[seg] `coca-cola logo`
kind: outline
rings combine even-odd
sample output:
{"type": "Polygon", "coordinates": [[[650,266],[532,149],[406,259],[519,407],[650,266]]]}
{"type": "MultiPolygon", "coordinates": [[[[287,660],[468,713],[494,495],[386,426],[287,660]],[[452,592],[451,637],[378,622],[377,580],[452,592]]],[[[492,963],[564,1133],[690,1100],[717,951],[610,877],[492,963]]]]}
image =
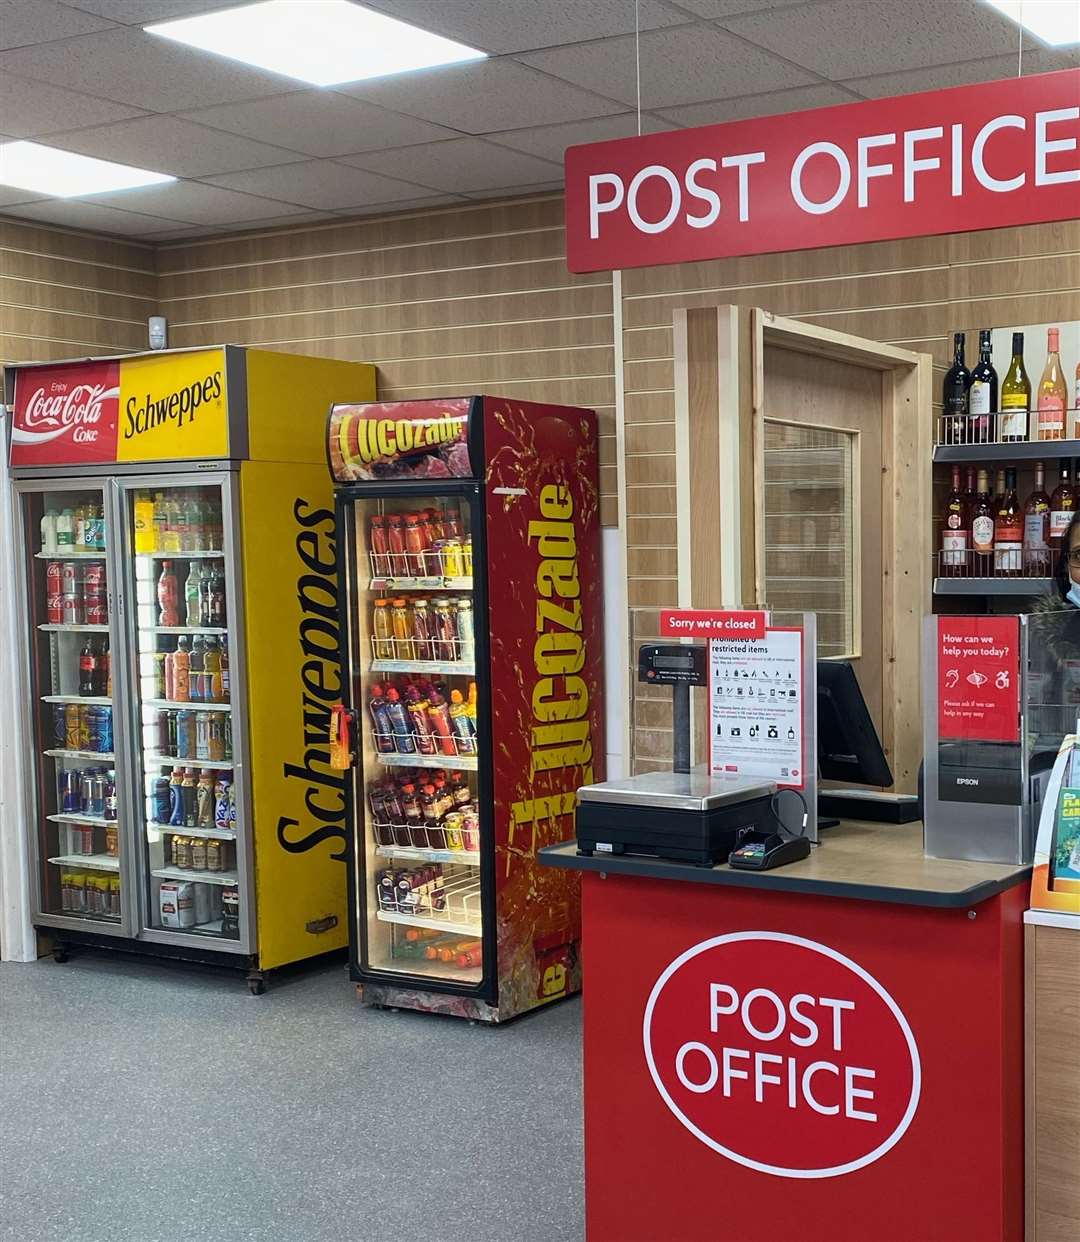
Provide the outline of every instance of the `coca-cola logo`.
{"type": "Polygon", "coordinates": [[[23,412],[21,426],[13,428],[13,436],[25,442],[41,442],[53,439],[73,429],[76,442],[80,439],[79,428],[95,430],[105,412],[104,403],[110,400],[117,401],[120,386],[108,387],[104,384],[78,384],[66,390],[62,385],[54,384],[51,391],[41,386],[30,395],[23,412]]]}
{"type": "Polygon", "coordinates": [[[876,1162],[903,1138],[917,1110],[922,1071],[916,1040],[904,1013],[883,986],[861,966],[825,944],[778,932],[756,931],[727,934],[696,944],[671,962],[656,981],[646,1006],[643,1027],[644,1053],[652,1079],[668,1110],[701,1142],[739,1165],[782,1178],[821,1179],[849,1173],[876,1162]]]}
{"type": "Polygon", "coordinates": [[[14,412],[12,423],[10,458],[13,467],[115,461],[120,387],[120,370],[117,362],[103,361],[19,370],[16,375],[14,412]]]}

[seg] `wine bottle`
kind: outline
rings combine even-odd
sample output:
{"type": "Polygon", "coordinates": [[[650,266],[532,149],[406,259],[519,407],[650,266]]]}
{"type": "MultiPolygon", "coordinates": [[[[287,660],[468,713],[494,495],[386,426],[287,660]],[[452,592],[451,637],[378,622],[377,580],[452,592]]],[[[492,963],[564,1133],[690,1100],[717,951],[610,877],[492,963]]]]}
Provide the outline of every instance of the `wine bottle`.
{"type": "Polygon", "coordinates": [[[998,376],[991,362],[991,333],[989,329],[981,329],[979,336],[979,360],[971,371],[968,399],[970,441],[976,443],[987,443],[993,438],[993,417],[998,407],[998,376]]]}
{"type": "Polygon", "coordinates": [[[1001,383],[1000,410],[1000,440],[1015,442],[1028,440],[1028,419],[1031,397],[1031,384],[1025,369],[1023,356],[1024,334],[1015,331],[1012,335],[1012,355],[1007,372],[1001,383]]]}
{"type": "Polygon", "coordinates": [[[941,570],[942,576],[961,576],[966,572],[969,535],[967,524],[968,506],[961,485],[961,466],[952,465],[952,488],[946,500],[943,515],[941,570]]]}
{"type": "Polygon", "coordinates": [[[1016,468],[1008,468],[1005,472],[1005,489],[1000,503],[997,507],[994,523],[994,576],[1019,576],[1021,572],[1024,529],[1024,517],[1016,491],[1016,468]]]}
{"type": "Polygon", "coordinates": [[[971,511],[971,524],[974,573],[978,576],[990,576],[992,569],[994,545],[994,523],[992,503],[989,493],[988,472],[984,469],[979,469],[977,479],[977,493],[971,511]]]}
{"type": "Polygon", "coordinates": [[[968,404],[967,398],[970,375],[965,363],[964,354],[965,336],[961,331],[954,334],[954,361],[944,377],[942,402],[943,406],[944,443],[964,443],[965,439],[968,404]]]}
{"type": "Polygon", "coordinates": [[[1060,464],[1060,480],[1050,499],[1050,515],[1048,540],[1052,555],[1056,555],[1060,548],[1062,539],[1070,524],[1076,507],[1076,496],[1070,479],[1070,465],[1068,459],[1063,459],[1060,464]]]}
{"type": "Polygon", "coordinates": [[[1064,440],[1066,433],[1066,411],[1068,404],[1067,388],[1059,355],[1059,328],[1049,328],[1047,335],[1047,360],[1037,389],[1037,404],[1038,438],[1044,440],[1064,440]]]}
{"type": "Polygon", "coordinates": [[[1035,485],[1024,506],[1023,565],[1024,576],[1047,577],[1051,574],[1051,554],[1049,542],[1049,524],[1050,500],[1044,489],[1044,463],[1038,460],[1035,464],[1035,485]]]}
{"type": "Polygon", "coordinates": [[[996,475],[996,481],[993,499],[994,514],[996,512],[1004,498],[1006,487],[1006,470],[1003,468],[998,468],[996,475]]]}

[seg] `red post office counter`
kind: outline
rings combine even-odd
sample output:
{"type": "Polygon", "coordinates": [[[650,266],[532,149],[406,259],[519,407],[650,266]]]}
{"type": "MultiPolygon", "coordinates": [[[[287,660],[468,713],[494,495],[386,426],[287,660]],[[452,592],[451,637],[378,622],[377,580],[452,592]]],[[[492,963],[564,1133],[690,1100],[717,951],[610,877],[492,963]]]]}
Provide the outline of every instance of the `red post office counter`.
{"type": "Polygon", "coordinates": [[[587,1242],[1022,1242],[1024,1220],[1023,911],[1028,901],[1028,868],[930,859],[923,855],[921,827],[844,822],[806,860],[762,874],[641,858],[579,857],[573,842],[540,851],[546,864],[583,871],[585,1164],[587,1242]]]}

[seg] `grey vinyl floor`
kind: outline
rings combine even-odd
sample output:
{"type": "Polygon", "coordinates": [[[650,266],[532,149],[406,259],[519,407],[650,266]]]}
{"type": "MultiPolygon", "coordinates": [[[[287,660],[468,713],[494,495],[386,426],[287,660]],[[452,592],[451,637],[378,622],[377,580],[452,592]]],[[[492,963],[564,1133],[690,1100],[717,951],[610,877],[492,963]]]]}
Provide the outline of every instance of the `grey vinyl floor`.
{"type": "Polygon", "coordinates": [[[298,974],[254,999],[235,978],[85,954],[67,962],[0,966],[0,1238],[23,1242],[494,1242],[580,1242],[583,1232],[579,1000],[572,1000],[498,1029],[471,1025],[454,1019],[362,1009],[341,964],[298,974]]]}

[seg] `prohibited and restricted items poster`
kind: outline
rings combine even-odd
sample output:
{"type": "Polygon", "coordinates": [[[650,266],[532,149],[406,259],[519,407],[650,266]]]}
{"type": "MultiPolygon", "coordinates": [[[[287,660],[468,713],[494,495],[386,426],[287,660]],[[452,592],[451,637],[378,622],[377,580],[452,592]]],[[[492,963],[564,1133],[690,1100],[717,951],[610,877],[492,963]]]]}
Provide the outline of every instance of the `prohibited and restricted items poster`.
{"type": "Polygon", "coordinates": [[[709,645],[710,689],[710,772],[715,775],[755,776],[773,780],[779,785],[801,789],[805,783],[803,732],[803,691],[802,630],[782,627],[767,627],[760,638],[745,640],[711,639],[709,645]]]}

